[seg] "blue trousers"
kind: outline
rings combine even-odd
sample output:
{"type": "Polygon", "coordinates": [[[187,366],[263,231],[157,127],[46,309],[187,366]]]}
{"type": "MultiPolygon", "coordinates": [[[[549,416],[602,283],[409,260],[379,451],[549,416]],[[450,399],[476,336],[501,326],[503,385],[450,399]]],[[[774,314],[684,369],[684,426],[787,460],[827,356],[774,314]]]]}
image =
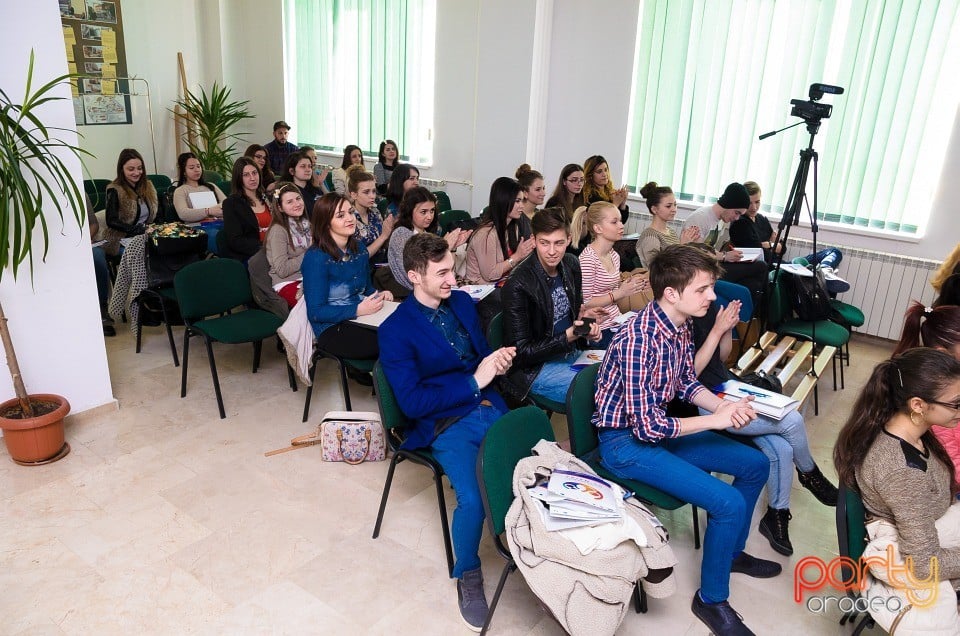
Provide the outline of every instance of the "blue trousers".
{"type": "MultiPolygon", "coordinates": [[[[793,479],[793,465],[803,472],[812,471],[815,465],[806,435],[804,419],[798,411],[790,411],[779,421],[759,414],[756,419],[740,429],[726,429],[730,433],[751,438],[753,443],[761,450],[770,462],[769,476],[767,482],[767,494],[770,506],[777,509],[788,509],[790,505],[790,496],[793,479]]],[[[701,415],[707,415],[708,411],[700,409],[701,415]]]]}
{"type": "Polygon", "coordinates": [[[811,264],[822,264],[823,266],[830,267],[835,270],[841,261],[843,256],[841,251],[836,248],[827,248],[806,256],[806,260],[811,264]]]}
{"type": "Polygon", "coordinates": [[[92,250],[99,301],[102,315],[106,316],[106,310],[108,303],[110,288],[109,271],[105,251],[100,247],[94,247],[92,250]]]}
{"type": "Polygon", "coordinates": [[[461,578],[464,572],[480,568],[479,548],[485,516],[477,476],[476,467],[479,448],[488,429],[503,413],[497,407],[481,405],[443,431],[434,441],[431,446],[434,456],[443,468],[456,495],[457,505],[454,511],[451,527],[451,535],[455,559],[453,578],[461,578]]]}
{"type": "Polygon", "coordinates": [[[708,431],[652,443],[639,442],[632,434],[631,429],[600,429],[601,463],[615,475],[639,481],[706,510],[708,518],[703,544],[700,594],[707,603],[725,602],[729,595],[729,578],[733,558],[743,551],[748,534],[753,510],[760,492],[768,477],[769,463],[763,453],[745,445],[708,431]],[[734,476],[733,484],[729,484],[713,476],[711,471],[734,476]]]}
{"type": "Polygon", "coordinates": [[[547,398],[555,402],[565,403],[568,389],[578,371],[570,367],[580,355],[579,350],[575,350],[560,360],[545,362],[531,386],[530,393],[547,398]]]}

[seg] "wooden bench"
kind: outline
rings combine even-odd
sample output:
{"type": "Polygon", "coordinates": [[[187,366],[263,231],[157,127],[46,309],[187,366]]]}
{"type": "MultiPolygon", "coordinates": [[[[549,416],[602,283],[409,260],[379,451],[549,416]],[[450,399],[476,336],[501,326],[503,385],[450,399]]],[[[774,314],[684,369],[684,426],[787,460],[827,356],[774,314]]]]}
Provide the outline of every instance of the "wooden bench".
{"type": "Polygon", "coordinates": [[[784,392],[799,402],[801,407],[812,390],[814,397],[815,416],[818,414],[818,396],[816,388],[817,381],[833,358],[837,348],[830,346],[823,347],[816,355],[813,365],[815,374],[809,374],[814,345],[809,341],[798,340],[791,336],[786,336],[778,341],[776,333],[767,331],[761,336],[755,346],[751,346],[738,360],[736,366],[730,370],[738,376],[748,372],[763,372],[768,375],[775,375],[783,385],[784,392]],[[796,376],[798,380],[792,392],[788,392],[788,385],[796,376]]]}

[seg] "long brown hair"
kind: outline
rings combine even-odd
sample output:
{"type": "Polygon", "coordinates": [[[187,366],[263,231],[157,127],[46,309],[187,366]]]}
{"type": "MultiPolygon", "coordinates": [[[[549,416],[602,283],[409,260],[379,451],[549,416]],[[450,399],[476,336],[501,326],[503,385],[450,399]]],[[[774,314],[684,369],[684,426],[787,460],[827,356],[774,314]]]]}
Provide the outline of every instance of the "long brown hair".
{"type": "Polygon", "coordinates": [[[266,202],[262,177],[262,173],[256,163],[252,158],[243,156],[237,159],[234,163],[232,174],[231,189],[234,194],[244,200],[247,200],[251,206],[256,205],[257,201],[266,202]],[[256,192],[257,200],[252,200],[247,197],[243,182],[243,171],[246,166],[252,166],[257,169],[260,180],[256,192]]]}
{"type": "Polygon", "coordinates": [[[146,169],[144,160],[142,156],[136,149],[126,148],[121,151],[118,158],[117,167],[117,176],[113,183],[116,187],[122,187],[132,192],[138,197],[145,198],[148,190],[154,189],[152,183],[147,177],[146,169]],[[126,163],[133,159],[139,160],[143,171],[140,178],[135,187],[131,187],[125,176],[123,167],[126,163]]]}
{"type": "Polygon", "coordinates": [[[612,175],[609,174],[610,170],[610,166],[606,159],[600,155],[594,155],[585,159],[584,166],[584,173],[585,179],[582,193],[586,202],[596,197],[606,201],[612,201],[612,196],[616,189],[613,183],[612,175]],[[608,181],[604,186],[600,187],[595,185],[593,181],[593,174],[600,166],[606,164],[608,172],[608,181]]]}
{"type": "MultiPolygon", "coordinates": [[[[915,397],[928,401],[935,400],[948,384],[960,378],[960,363],[947,353],[932,348],[914,348],[880,363],[876,366],[853,406],[850,416],[839,434],[834,450],[834,463],[841,482],[859,492],[855,476],[870,448],[887,423],[898,413],[908,411],[908,401],[915,397]]],[[[941,443],[929,429],[920,438],[927,449],[949,469],[950,476],[954,476],[954,464],[941,443]]],[[[951,492],[956,495],[957,485],[952,479],[951,492]]]]}
{"type": "Polygon", "coordinates": [[[304,226],[309,227],[309,218],[306,209],[303,215],[297,218],[290,217],[283,212],[281,203],[283,195],[289,193],[294,193],[303,197],[300,190],[294,183],[284,183],[273,191],[271,198],[270,206],[271,218],[271,226],[276,225],[282,227],[286,233],[290,246],[294,245],[293,239],[290,228],[290,222],[292,221],[298,224],[303,232],[307,230],[304,226]]]}
{"type": "Polygon", "coordinates": [[[914,301],[906,311],[902,333],[893,355],[898,355],[908,349],[921,346],[948,349],[960,343],[960,306],[950,305],[945,305],[933,308],[927,308],[921,303],[914,301]]]}
{"type": "Polygon", "coordinates": [[[344,252],[351,255],[359,253],[359,243],[354,235],[349,238],[345,250],[342,251],[333,238],[330,230],[333,217],[342,202],[350,203],[345,197],[337,193],[327,193],[317,199],[314,205],[311,215],[311,230],[314,244],[329,255],[332,259],[338,262],[343,260],[344,252]]]}
{"type": "Polygon", "coordinates": [[[568,178],[575,172],[583,172],[583,168],[578,164],[572,163],[564,166],[561,172],[557,185],[547,203],[557,205],[563,209],[569,223],[576,208],[584,204],[585,199],[582,190],[574,196],[567,189],[565,183],[568,178]]]}

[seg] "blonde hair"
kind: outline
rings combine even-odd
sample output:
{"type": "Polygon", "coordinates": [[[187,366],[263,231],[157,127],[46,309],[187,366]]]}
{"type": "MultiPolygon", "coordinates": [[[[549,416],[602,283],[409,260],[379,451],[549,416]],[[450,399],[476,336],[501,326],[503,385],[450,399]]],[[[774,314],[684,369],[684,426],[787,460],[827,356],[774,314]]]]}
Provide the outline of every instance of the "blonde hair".
{"type": "Polygon", "coordinates": [[[616,190],[610,170],[610,166],[606,159],[600,155],[595,155],[588,158],[584,163],[584,173],[585,179],[582,192],[585,201],[598,197],[606,201],[612,201],[613,194],[616,190]],[[608,172],[608,179],[606,184],[602,187],[594,185],[593,174],[600,166],[606,164],[608,172]]]}
{"type": "Polygon", "coordinates": [[[580,206],[574,213],[571,225],[571,231],[572,245],[579,245],[582,238],[588,235],[595,239],[594,226],[602,223],[607,208],[611,208],[617,213],[619,219],[619,212],[615,206],[611,203],[606,201],[598,201],[586,206],[580,206]]]}
{"type": "Polygon", "coordinates": [[[931,279],[931,286],[938,292],[940,292],[944,282],[960,268],[960,243],[958,243],[946,258],[941,266],[936,271],[931,279]]]}
{"type": "Polygon", "coordinates": [[[761,194],[761,189],[758,183],[753,181],[744,181],[743,185],[747,191],[748,195],[751,196],[761,194]]]}

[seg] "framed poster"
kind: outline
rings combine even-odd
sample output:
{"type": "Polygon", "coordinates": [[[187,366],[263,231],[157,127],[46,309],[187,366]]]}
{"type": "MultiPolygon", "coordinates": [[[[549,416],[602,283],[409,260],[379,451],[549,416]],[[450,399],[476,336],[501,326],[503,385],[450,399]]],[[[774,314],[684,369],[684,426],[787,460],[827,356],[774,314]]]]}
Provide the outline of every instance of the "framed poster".
{"type": "Polygon", "coordinates": [[[77,125],[132,124],[129,83],[125,54],[120,0],[58,0],[70,73],[82,76],[71,83],[77,125]]]}

